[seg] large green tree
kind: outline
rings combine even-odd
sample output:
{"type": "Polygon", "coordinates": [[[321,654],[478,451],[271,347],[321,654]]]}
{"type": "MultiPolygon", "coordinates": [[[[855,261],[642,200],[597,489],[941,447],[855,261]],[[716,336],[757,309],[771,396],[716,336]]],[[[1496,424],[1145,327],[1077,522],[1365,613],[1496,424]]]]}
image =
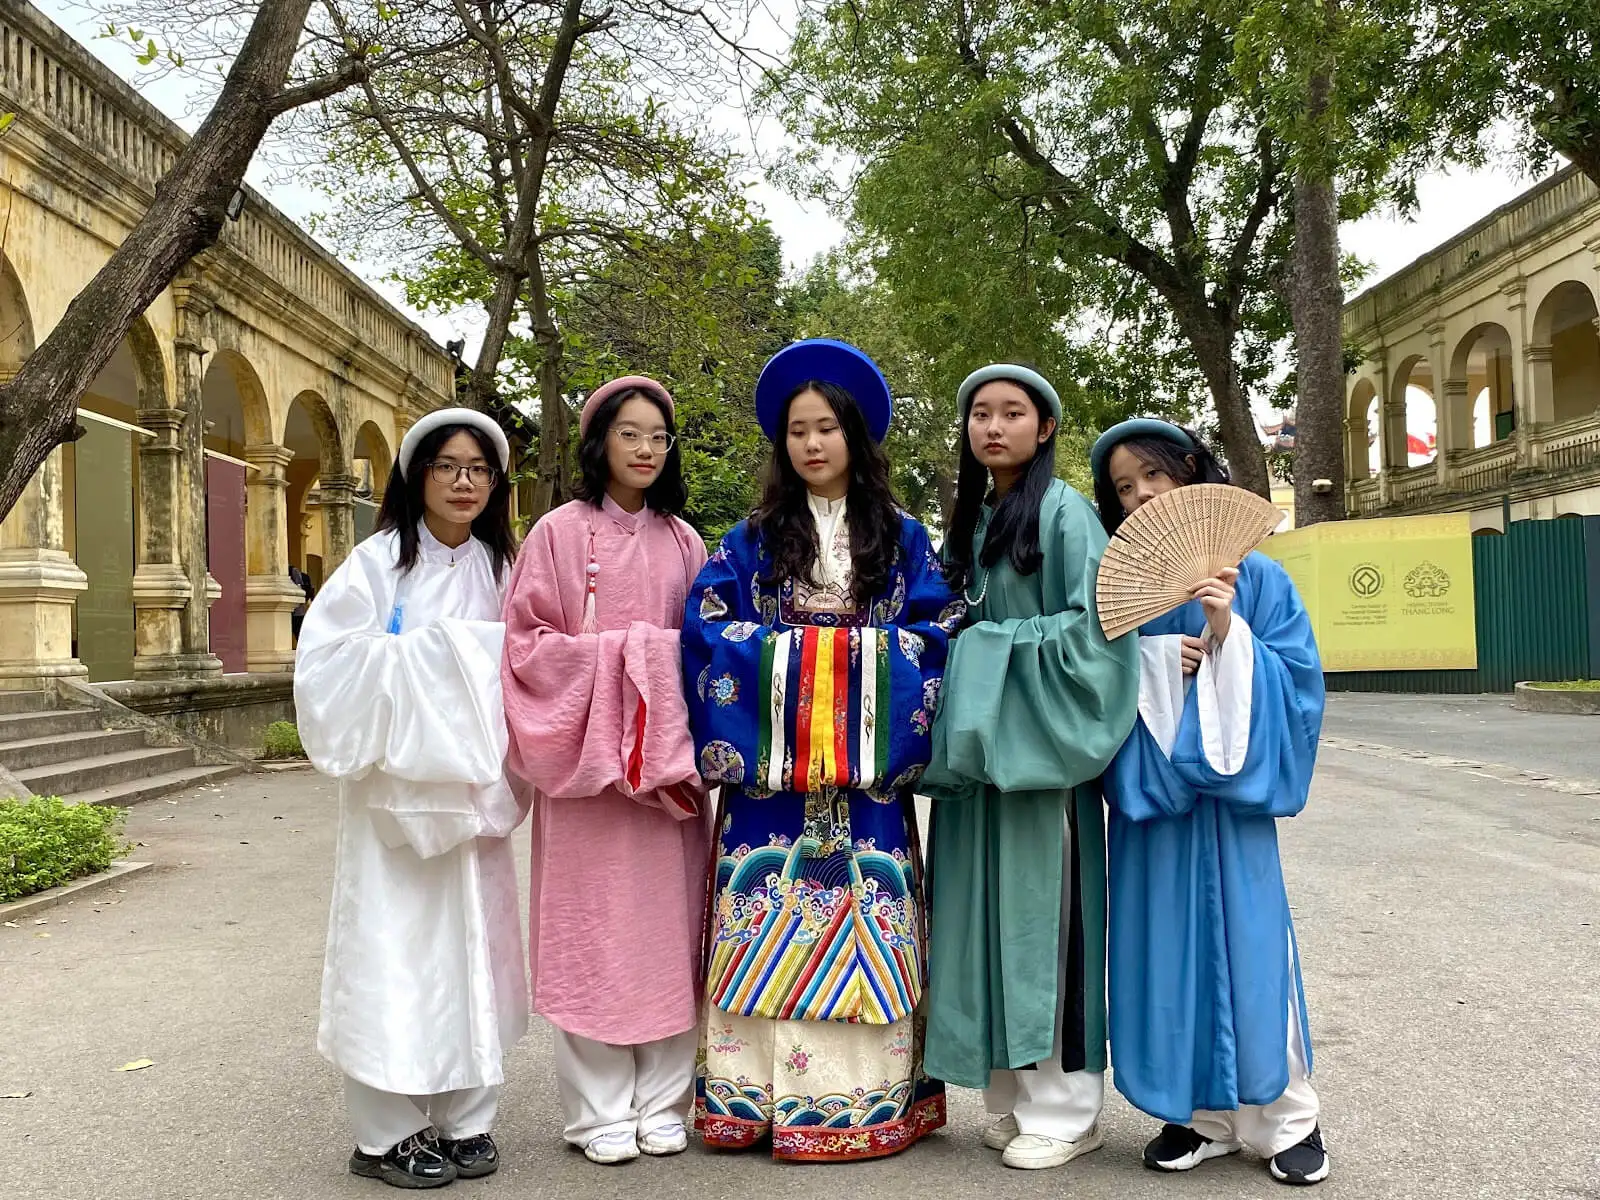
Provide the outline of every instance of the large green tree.
{"type": "Polygon", "coordinates": [[[1148,386],[1179,385],[1178,402],[1210,401],[1238,481],[1264,494],[1269,482],[1249,395],[1267,377],[1289,321],[1274,277],[1290,246],[1284,211],[1287,155],[1260,102],[1233,74],[1234,41],[1249,6],[1214,2],[1037,4],[1027,0],[863,0],[817,3],[804,6],[789,74],[776,82],[791,125],[808,143],[844,153],[843,166],[814,151],[801,160],[815,178],[840,180],[852,216],[879,253],[878,268],[899,295],[918,306],[937,294],[951,323],[961,322],[968,297],[1001,291],[1037,297],[1058,328],[1094,323],[1140,338],[1139,359],[1165,364],[1148,386]],[[1182,387],[1197,375],[1203,395],[1182,387]]]}

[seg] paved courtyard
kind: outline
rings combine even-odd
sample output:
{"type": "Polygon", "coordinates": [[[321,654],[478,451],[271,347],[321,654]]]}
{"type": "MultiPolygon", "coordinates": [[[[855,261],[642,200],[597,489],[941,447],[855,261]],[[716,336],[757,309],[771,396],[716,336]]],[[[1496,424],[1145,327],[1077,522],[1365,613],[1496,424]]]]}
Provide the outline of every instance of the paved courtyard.
{"type": "MultiPolygon", "coordinates": [[[[1282,829],[1287,874],[1306,966],[1319,1085],[1334,1174],[1323,1197],[1528,1200],[1600,1196],[1600,801],[1582,781],[1600,778],[1600,722],[1578,717],[1510,720],[1500,701],[1334,697],[1312,807],[1282,829]]],[[[0,929],[0,1093],[32,1092],[26,1099],[0,1099],[0,1144],[6,1148],[2,1196],[67,1200],[376,1197],[395,1193],[343,1173],[347,1146],[336,1074],[312,1050],[332,852],[333,788],[310,771],[256,775],[133,810],[129,830],[155,868],[106,891],[0,929]],[[155,1066],[126,1074],[115,1068],[145,1057],[155,1066]]],[[[1137,1155],[1155,1125],[1113,1098],[1104,1150],[1058,1172],[1009,1172],[977,1142],[984,1122],[975,1092],[953,1091],[951,1127],[897,1159],[842,1167],[779,1167],[759,1157],[688,1156],[602,1170],[561,1144],[548,1032],[537,1026],[511,1057],[498,1135],[506,1165],[495,1178],[457,1183],[450,1195],[744,1198],[808,1189],[884,1197],[1262,1197],[1284,1194],[1248,1154],[1172,1179],[1142,1170],[1137,1155]]]]}

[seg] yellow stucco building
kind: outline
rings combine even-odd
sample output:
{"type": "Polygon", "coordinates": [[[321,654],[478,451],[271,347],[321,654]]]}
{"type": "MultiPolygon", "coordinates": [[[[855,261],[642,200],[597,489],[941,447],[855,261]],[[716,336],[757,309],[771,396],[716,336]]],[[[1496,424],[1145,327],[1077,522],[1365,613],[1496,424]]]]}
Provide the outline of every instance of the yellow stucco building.
{"type": "Polygon", "coordinates": [[[1349,514],[1361,517],[1468,510],[1474,532],[1504,531],[1506,521],[1600,514],[1600,262],[1600,192],[1581,174],[1570,168],[1550,178],[1354,299],[1344,310],[1345,339],[1360,346],[1365,358],[1347,384],[1346,452],[1349,514]]]}
{"type": "MultiPolygon", "coordinates": [[[[451,401],[454,363],[426,334],[261,197],[246,189],[241,213],[145,314],[81,402],[82,440],[54,453],[0,528],[0,692],[49,690],[58,678],[114,682],[129,701],[191,708],[234,703],[248,678],[252,697],[285,699],[293,660],[292,613],[306,599],[291,565],[319,584],[369,530],[397,441],[422,413],[451,401]]],[[[17,0],[0,13],[0,110],[17,114],[0,139],[0,377],[13,373],[140,217],[186,138],[180,130],[33,8],[17,0]]]]}

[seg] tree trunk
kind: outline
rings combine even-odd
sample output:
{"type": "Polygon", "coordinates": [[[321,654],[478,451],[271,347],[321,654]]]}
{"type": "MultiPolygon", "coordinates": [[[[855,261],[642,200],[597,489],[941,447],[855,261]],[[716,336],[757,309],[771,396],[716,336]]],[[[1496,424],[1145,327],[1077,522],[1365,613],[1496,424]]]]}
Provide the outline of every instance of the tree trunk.
{"type": "Polygon", "coordinates": [[[1199,367],[1207,382],[1218,417],[1223,451],[1234,483],[1265,497],[1270,497],[1270,483],[1263,444],[1233,357],[1233,344],[1238,330],[1225,327],[1201,302],[1177,310],[1178,325],[1193,349],[1199,367]]]}
{"type": "Polygon", "coordinates": [[[530,261],[529,283],[531,316],[535,340],[540,349],[538,377],[541,407],[539,444],[531,519],[535,520],[567,499],[570,493],[569,434],[569,413],[563,393],[562,362],[563,343],[545,284],[542,264],[534,251],[530,261]]]}
{"type": "MultiPolygon", "coordinates": [[[[1335,181],[1309,169],[1302,169],[1294,179],[1294,238],[1289,276],[1289,296],[1297,350],[1297,398],[1294,464],[1295,523],[1298,528],[1345,517],[1344,411],[1345,401],[1342,326],[1343,293],[1339,273],[1338,205],[1335,181]]],[[[1332,87],[1331,69],[1312,74],[1308,110],[1314,118],[1326,111],[1332,87]]]]}
{"type": "Polygon", "coordinates": [[[497,383],[500,365],[521,290],[521,277],[502,263],[486,263],[496,274],[495,292],[486,313],[488,320],[475,364],[468,377],[462,400],[470,407],[488,412],[498,393],[497,383]]]}
{"type": "Polygon", "coordinates": [[[81,434],[74,417],[79,401],[136,321],[194,256],[216,242],[226,216],[226,209],[268,127],[282,109],[272,102],[281,98],[311,0],[264,0],[210,114],[158,185],[150,208],[9,383],[0,388],[0,519],[9,512],[36,471],[56,446],[81,434]]]}

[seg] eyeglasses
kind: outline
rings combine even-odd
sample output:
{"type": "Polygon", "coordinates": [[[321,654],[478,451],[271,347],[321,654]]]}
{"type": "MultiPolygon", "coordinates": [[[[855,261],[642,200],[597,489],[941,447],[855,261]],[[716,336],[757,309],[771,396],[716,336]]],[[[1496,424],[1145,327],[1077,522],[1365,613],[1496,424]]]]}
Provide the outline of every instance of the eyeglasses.
{"type": "Polygon", "coordinates": [[[431,477],[435,483],[452,487],[464,473],[472,486],[479,489],[490,487],[497,481],[500,472],[489,466],[480,464],[464,465],[444,460],[438,460],[428,464],[431,477]]]}
{"type": "Polygon", "coordinates": [[[612,427],[611,433],[629,451],[635,450],[647,441],[649,450],[655,455],[664,455],[670,451],[677,439],[673,436],[663,431],[646,436],[642,431],[629,426],[612,427]]]}

